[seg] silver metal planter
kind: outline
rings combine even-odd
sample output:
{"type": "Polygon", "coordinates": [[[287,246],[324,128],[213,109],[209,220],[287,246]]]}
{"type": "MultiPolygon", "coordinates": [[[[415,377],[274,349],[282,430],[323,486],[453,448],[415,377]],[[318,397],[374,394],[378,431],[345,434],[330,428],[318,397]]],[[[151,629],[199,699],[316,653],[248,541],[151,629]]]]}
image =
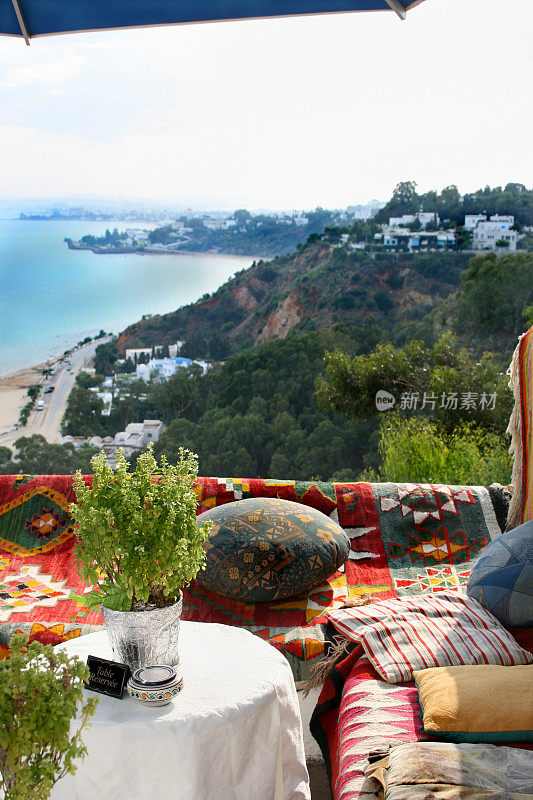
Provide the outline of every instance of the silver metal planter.
{"type": "Polygon", "coordinates": [[[182,595],[180,600],[172,606],[137,612],[124,612],[111,610],[102,605],[101,608],[114,658],[118,662],[127,664],[132,671],[140,667],[162,664],[178,667],[180,661],[178,640],[182,607],[182,595]]]}

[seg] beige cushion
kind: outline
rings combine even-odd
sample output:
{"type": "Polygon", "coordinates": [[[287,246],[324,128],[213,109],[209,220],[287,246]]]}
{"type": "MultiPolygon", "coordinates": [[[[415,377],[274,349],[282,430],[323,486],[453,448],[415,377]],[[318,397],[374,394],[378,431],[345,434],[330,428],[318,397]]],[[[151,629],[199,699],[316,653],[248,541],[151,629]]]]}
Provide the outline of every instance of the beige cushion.
{"type": "Polygon", "coordinates": [[[476,665],[443,667],[414,671],[413,676],[416,682],[423,711],[423,726],[427,733],[455,741],[474,741],[479,742],[502,741],[533,741],[533,665],[505,666],[476,665]]]}

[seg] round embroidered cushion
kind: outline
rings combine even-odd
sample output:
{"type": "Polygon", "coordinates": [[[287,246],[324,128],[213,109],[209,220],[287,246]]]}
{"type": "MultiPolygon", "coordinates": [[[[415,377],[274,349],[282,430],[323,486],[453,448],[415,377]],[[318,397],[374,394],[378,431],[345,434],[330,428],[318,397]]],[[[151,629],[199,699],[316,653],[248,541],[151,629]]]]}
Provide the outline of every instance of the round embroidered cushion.
{"type": "Polygon", "coordinates": [[[350,541],[341,527],[324,514],[313,508],[299,503],[273,498],[251,498],[216,507],[197,516],[198,524],[210,519],[213,524],[210,536],[205,545],[207,557],[205,568],[195,577],[199,584],[221,595],[248,602],[269,601],[291,597],[322,583],[343,564],[349,553],[350,541]]]}
{"type": "Polygon", "coordinates": [[[497,537],[483,549],[473,567],[468,581],[467,594],[476,600],[489,611],[505,626],[533,626],[533,521],[529,521],[497,537]]]}

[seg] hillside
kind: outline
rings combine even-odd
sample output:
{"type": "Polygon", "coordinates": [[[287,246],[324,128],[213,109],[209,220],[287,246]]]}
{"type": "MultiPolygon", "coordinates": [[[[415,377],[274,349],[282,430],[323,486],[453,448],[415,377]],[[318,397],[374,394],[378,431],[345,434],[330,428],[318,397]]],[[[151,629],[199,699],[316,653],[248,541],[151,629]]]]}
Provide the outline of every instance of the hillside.
{"type": "Polygon", "coordinates": [[[419,320],[458,288],[462,271],[467,267],[471,254],[457,252],[414,254],[367,253],[311,236],[295,253],[266,262],[260,261],[237,274],[213,294],[174,312],[145,319],[127,328],[119,337],[118,346],[122,352],[128,347],[147,346],[185,341],[182,352],[186,356],[219,359],[274,338],[285,338],[290,331],[297,333],[330,328],[337,324],[360,325],[371,317],[383,328],[391,330],[399,324],[419,320]]]}

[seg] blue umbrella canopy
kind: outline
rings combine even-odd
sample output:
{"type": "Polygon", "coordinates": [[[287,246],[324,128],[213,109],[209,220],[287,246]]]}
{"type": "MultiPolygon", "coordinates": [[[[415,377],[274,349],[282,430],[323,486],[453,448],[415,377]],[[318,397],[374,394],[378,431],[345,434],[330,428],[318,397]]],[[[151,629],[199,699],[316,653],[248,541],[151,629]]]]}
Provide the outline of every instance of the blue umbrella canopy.
{"type": "Polygon", "coordinates": [[[407,11],[424,0],[0,0],[0,34],[23,37],[29,45],[30,37],[71,32],[227,20],[362,11],[394,11],[404,20],[407,11]]]}

